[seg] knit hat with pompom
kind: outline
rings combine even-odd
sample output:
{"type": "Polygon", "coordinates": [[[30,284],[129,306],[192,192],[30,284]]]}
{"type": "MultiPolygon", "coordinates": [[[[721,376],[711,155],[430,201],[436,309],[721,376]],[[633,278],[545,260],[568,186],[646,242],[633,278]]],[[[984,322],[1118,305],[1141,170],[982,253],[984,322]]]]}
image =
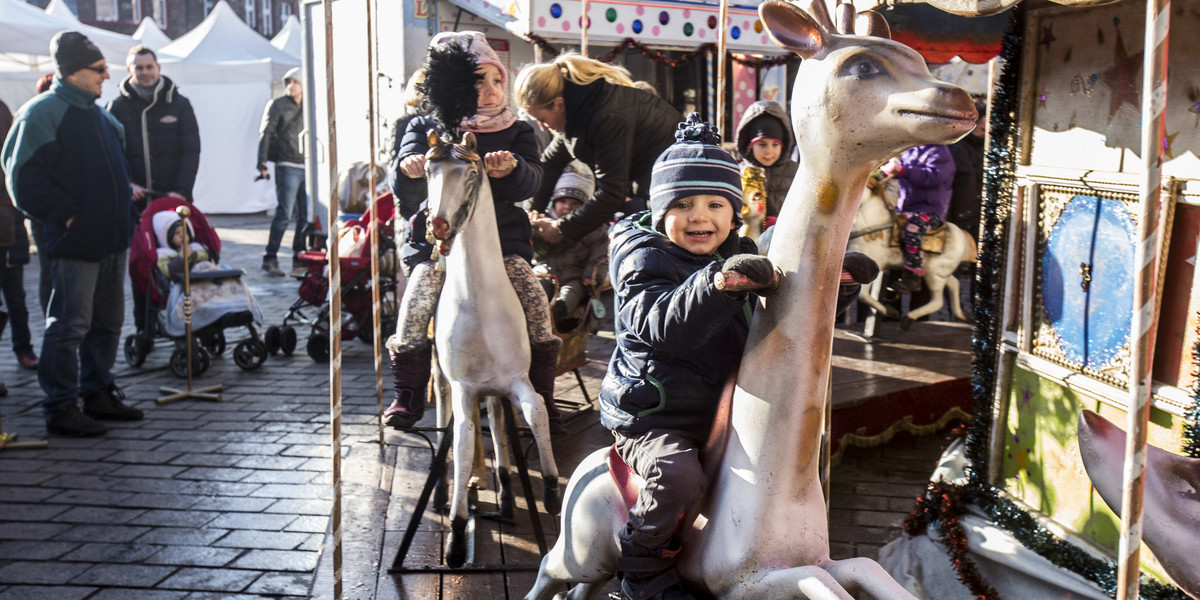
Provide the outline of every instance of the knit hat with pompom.
{"type": "Polygon", "coordinates": [[[727,199],[733,208],[735,227],[742,224],[741,214],[742,194],[739,166],[731,154],[720,146],[721,140],[720,134],[712,124],[701,120],[699,113],[693,112],[679,125],[675,135],[677,141],[666,149],[658,158],[653,167],[651,178],[649,204],[652,215],[652,226],[661,232],[665,214],[672,203],[683,198],[699,195],[715,195],[727,199]]]}

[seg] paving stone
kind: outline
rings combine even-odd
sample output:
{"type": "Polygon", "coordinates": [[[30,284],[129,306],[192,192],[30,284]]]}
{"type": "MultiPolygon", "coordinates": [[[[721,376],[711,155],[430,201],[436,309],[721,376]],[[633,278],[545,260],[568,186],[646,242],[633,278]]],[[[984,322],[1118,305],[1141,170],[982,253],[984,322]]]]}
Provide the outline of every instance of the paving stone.
{"type": "Polygon", "coordinates": [[[307,540],[310,534],[290,532],[247,530],[235,530],[211,544],[220,547],[229,547],[267,549],[288,550],[294,549],[307,540]]]}
{"type": "Polygon", "coordinates": [[[263,573],[255,571],[190,567],[184,567],[159,585],[167,589],[201,590],[230,592],[242,592],[263,573]]]}
{"type": "Polygon", "coordinates": [[[123,501],[123,505],[127,507],[136,507],[170,509],[186,509],[194,505],[198,501],[197,497],[174,494],[161,494],[145,493],[143,494],[136,494],[123,501]]]}
{"type": "Polygon", "coordinates": [[[152,566],[129,564],[101,564],[93,567],[73,579],[71,583],[78,585],[91,585],[105,587],[152,587],[159,582],[176,571],[176,567],[162,566],[152,566]]]}
{"type": "Polygon", "coordinates": [[[15,561],[0,567],[0,582],[11,584],[66,584],[78,575],[92,566],[90,563],[74,563],[31,561],[15,561]]]}
{"type": "Polygon", "coordinates": [[[62,586],[22,586],[9,587],[0,592],[0,600],[81,600],[96,592],[96,588],[90,587],[62,586]]]}
{"type": "Polygon", "coordinates": [[[185,453],[177,456],[171,462],[178,465],[191,466],[214,467],[231,467],[243,459],[239,456],[198,453],[185,453]]]}
{"type": "Polygon", "coordinates": [[[78,543],[68,542],[28,541],[16,541],[8,540],[0,544],[0,560],[12,559],[33,560],[48,560],[57,558],[80,546],[78,543]]]}
{"type": "Polygon", "coordinates": [[[146,527],[109,525],[74,525],[54,537],[56,541],[107,542],[118,543],[131,541],[151,530],[146,527]]]}
{"type": "Polygon", "coordinates": [[[50,520],[55,522],[72,523],[102,523],[125,524],[145,512],[143,509],[108,508],[88,506],[72,508],[50,520]]]}
{"type": "Polygon", "coordinates": [[[331,454],[329,445],[295,445],[289,447],[281,453],[285,456],[299,456],[306,457],[325,458],[327,463],[331,454]]]}
{"type": "Polygon", "coordinates": [[[134,493],[179,494],[184,494],[188,493],[189,482],[162,478],[128,477],[119,480],[119,490],[134,493]]]}
{"type": "MultiPolygon", "coordinates": [[[[308,597],[313,578],[311,574],[283,573],[268,572],[253,583],[247,591],[260,594],[274,596],[278,595],[285,596],[291,596],[308,597]]],[[[315,569],[315,558],[311,567],[315,569]]]]}
{"type": "Polygon", "coordinates": [[[56,477],[56,473],[46,472],[7,472],[4,476],[4,482],[6,486],[31,486],[41,484],[56,477]]]}
{"type": "Polygon", "coordinates": [[[332,493],[329,486],[318,485],[263,484],[249,495],[256,497],[285,498],[329,498],[332,493]]]}
{"type": "Polygon", "coordinates": [[[172,441],[159,448],[158,451],[166,453],[182,453],[207,454],[213,452],[223,444],[219,442],[197,441],[172,441]]]}
{"type": "Polygon", "coordinates": [[[138,539],[138,543],[146,544],[179,545],[208,545],[227,534],[227,530],[219,529],[179,527],[161,527],[156,529],[145,528],[149,532],[138,539]]]}
{"type": "Polygon", "coordinates": [[[234,530],[247,530],[278,531],[286,529],[289,524],[298,518],[294,515],[266,514],[236,513],[228,513],[217,516],[208,526],[234,530]]]}
{"type": "Polygon", "coordinates": [[[101,590],[94,595],[88,598],[88,600],[183,600],[189,592],[181,591],[155,590],[124,588],[110,588],[101,590]]]}
{"type": "Polygon", "coordinates": [[[235,512],[251,512],[255,513],[262,512],[277,503],[273,500],[268,498],[245,498],[223,497],[202,497],[191,507],[196,510],[230,511],[235,512]]]}
{"type": "Polygon", "coordinates": [[[134,495],[122,490],[65,490],[49,498],[46,502],[57,504],[69,504],[108,506],[121,506],[134,495]]]}
{"type": "Polygon", "coordinates": [[[303,499],[284,499],[272,503],[264,511],[270,513],[297,514],[304,515],[318,515],[322,516],[330,514],[332,505],[331,501],[325,500],[303,499]]]}
{"type": "Polygon", "coordinates": [[[212,511],[185,510],[152,510],[144,512],[129,523],[136,525],[197,528],[207,525],[223,513],[212,511]]]}
{"type": "Polygon", "coordinates": [[[242,483],[281,484],[291,484],[298,485],[309,484],[320,478],[321,474],[316,472],[308,471],[273,471],[255,471],[244,479],[242,483]]]}
{"type": "Polygon", "coordinates": [[[236,466],[240,468],[268,470],[296,470],[306,463],[308,459],[301,457],[267,456],[251,456],[242,458],[236,460],[236,466]]]}
{"type": "Polygon", "coordinates": [[[154,545],[134,544],[87,543],[82,545],[62,557],[62,560],[77,562],[108,563],[138,563],[160,551],[163,547],[154,545]]]}
{"type": "Polygon", "coordinates": [[[0,521],[0,540],[48,540],[71,528],[71,526],[66,524],[32,523],[17,522],[9,523],[0,521]]]}
{"type": "Polygon", "coordinates": [[[203,467],[191,467],[179,473],[175,478],[186,480],[237,482],[242,480],[253,474],[254,470],[246,469],[203,467]]]}
{"type": "MultiPolygon", "coordinates": [[[[281,571],[310,573],[316,568],[318,559],[318,551],[295,551],[254,549],[248,552],[233,562],[231,566],[236,568],[257,569],[269,571],[281,571]]],[[[263,590],[253,590],[249,590],[263,593],[263,590]]]]}
{"type": "Polygon", "coordinates": [[[157,464],[131,464],[120,468],[110,473],[111,476],[124,477],[161,478],[172,478],[177,474],[187,469],[187,467],[181,466],[173,466],[157,464]]]}
{"type": "Polygon", "coordinates": [[[0,516],[6,521],[50,521],[56,516],[68,511],[70,507],[65,505],[55,504],[33,504],[9,502],[0,503],[0,516]]]}
{"type": "Polygon", "coordinates": [[[233,594],[227,593],[193,592],[187,596],[185,600],[277,600],[280,598],[292,598],[292,596],[268,596],[256,594],[233,594]]]}
{"type": "Polygon", "coordinates": [[[242,554],[245,550],[229,548],[215,548],[204,546],[173,545],[164,547],[161,551],[148,558],[145,562],[149,564],[157,564],[187,566],[218,567],[225,566],[242,554]]]}
{"type": "Polygon", "coordinates": [[[319,516],[302,516],[297,518],[285,528],[285,531],[290,531],[312,533],[324,533],[328,527],[329,517],[319,516]]]}

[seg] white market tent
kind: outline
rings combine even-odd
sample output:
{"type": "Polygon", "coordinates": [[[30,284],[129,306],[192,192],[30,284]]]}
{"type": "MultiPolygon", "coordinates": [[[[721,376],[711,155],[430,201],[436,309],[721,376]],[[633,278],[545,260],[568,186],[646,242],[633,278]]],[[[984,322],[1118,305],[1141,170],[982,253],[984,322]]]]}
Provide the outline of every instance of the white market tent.
{"type": "Polygon", "coordinates": [[[138,27],[132,35],[132,38],[141,44],[148,47],[156,52],[162,48],[170,44],[172,41],[159,27],[155,21],[149,17],[144,17],[138,27]]]}
{"type": "Polygon", "coordinates": [[[290,15],[278,33],[270,41],[271,45],[300,60],[303,48],[302,37],[302,27],[298,18],[296,15],[290,15]]]}
{"type": "Polygon", "coordinates": [[[264,108],[272,96],[273,85],[290,69],[299,65],[301,61],[276,48],[246,25],[225,1],[221,0],[201,24],[159,51],[163,72],[179,85],[181,93],[192,102],[201,133],[201,159],[194,191],[195,204],[207,213],[251,213],[273,208],[275,204],[273,182],[255,181],[259,127],[264,108]]]}
{"type": "MultiPolygon", "coordinates": [[[[102,52],[110,65],[120,68],[125,64],[128,50],[137,43],[132,37],[82,23],[63,0],[52,0],[45,9],[46,13],[63,23],[62,29],[70,29],[81,33],[88,37],[102,52]]],[[[47,51],[49,41],[47,39],[47,51]]]]}

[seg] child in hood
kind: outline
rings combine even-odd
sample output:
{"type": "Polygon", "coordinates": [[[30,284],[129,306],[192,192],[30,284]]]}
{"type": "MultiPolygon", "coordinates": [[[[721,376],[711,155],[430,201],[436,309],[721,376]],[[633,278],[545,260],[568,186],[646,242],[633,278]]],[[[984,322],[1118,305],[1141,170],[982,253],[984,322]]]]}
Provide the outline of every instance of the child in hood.
{"type": "Polygon", "coordinates": [[[778,103],[767,101],[757,101],[746,110],[738,125],[735,138],[737,150],[743,157],[743,167],[750,165],[759,167],[765,170],[767,201],[765,228],[771,226],[778,216],[797,171],[799,165],[790,158],[795,143],[787,113],[778,103]]]}

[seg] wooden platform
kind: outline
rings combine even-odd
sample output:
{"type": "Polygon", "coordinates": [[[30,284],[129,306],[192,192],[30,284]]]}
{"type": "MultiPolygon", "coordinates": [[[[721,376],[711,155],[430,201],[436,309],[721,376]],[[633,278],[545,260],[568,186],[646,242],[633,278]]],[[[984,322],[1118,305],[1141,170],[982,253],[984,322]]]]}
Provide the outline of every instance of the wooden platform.
{"type": "MultiPolygon", "coordinates": [[[[373,435],[348,436],[343,475],[343,598],[356,599],[523,598],[536,576],[532,571],[453,574],[435,573],[392,574],[388,572],[424,480],[432,454],[420,438],[389,431],[384,449],[373,435]]],[[[833,383],[835,434],[878,426],[883,407],[899,405],[920,410],[926,386],[964,381],[970,370],[970,325],[941,322],[916,323],[907,334],[900,334],[895,323],[884,323],[876,340],[869,343],[855,339],[852,328],[838,328],[834,342],[833,383]]],[[[883,543],[899,535],[901,521],[923,489],[944,444],[939,436],[917,437],[899,427],[884,438],[872,428],[866,431],[875,442],[871,448],[853,447],[852,440],[839,449],[840,464],[832,470],[831,555],[835,558],[874,556],[883,543]]],[[[516,518],[508,524],[476,519],[475,563],[534,565],[540,560],[523,498],[518,491],[516,518]]],[[[564,483],[583,456],[611,442],[611,434],[600,426],[595,412],[583,412],[568,421],[565,431],[554,438],[554,449],[564,483]]],[[[411,568],[440,565],[444,533],[448,530],[448,518],[430,511],[425,514],[405,566],[411,568]]],[[[604,330],[588,342],[589,360],[581,368],[581,375],[595,401],[612,347],[611,331],[604,330]]],[[[313,590],[314,598],[332,598],[332,560],[327,546],[313,590]]],[[[573,374],[563,374],[556,383],[559,397],[583,401],[573,374]]],[[[558,534],[559,522],[538,511],[550,545],[558,534]]],[[[529,453],[534,490],[540,505],[541,484],[535,449],[529,453]]],[[[494,510],[493,491],[483,490],[477,496],[481,510],[494,510]]]]}

